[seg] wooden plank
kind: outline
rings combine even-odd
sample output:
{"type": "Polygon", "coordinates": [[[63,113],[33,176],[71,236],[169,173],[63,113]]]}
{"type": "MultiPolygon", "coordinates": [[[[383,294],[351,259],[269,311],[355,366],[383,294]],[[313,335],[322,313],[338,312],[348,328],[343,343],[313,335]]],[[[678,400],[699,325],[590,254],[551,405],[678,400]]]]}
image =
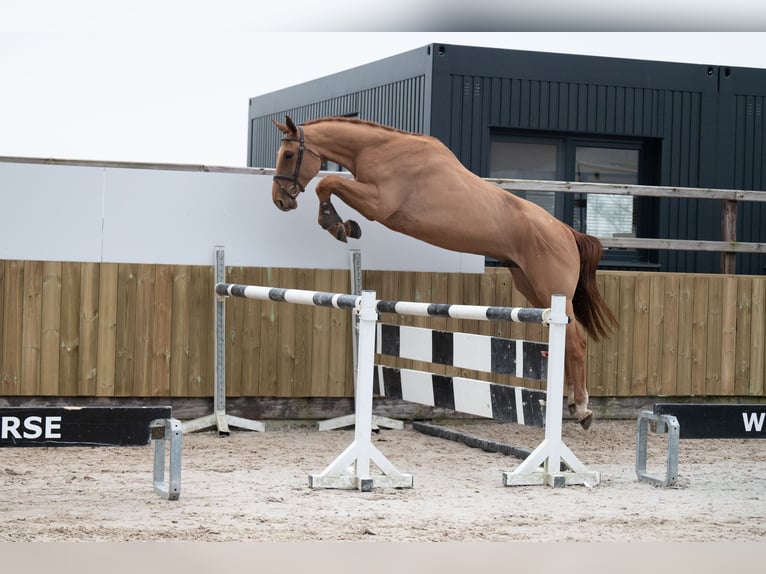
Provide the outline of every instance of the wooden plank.
{"type": "Polygon", "coordinates": [[[137,396],[151,396],[152,331],[155,299],[154,294],[155,285],[156,265],[143,264],[138,266],[137,280],[135,341],[134,352],[134,377],[132,393],[137,396]]]}
{"type": "Polygon", "coordinates": [[[60,339],[62,268],[62,262],[47,261],[43,264],[42,309],[41,369],[40,393],[44,396],[54,396],[59,395],[59,367],[60,339]]]}
{"type": "Polygon", "coordinates": [[[99,279],[100,271],[98,263],[88,262],[81,265],[79,342],[80,341],[79,361],[78,396],[96,395],[96,390],[98,359],[99,313],[99,279]]]}
{"type": "Polygon", "coordinates": [[[736,340],[736,333],[737,327],[736,323],[737,315],[736,311],[737,297],[737,280],[735,276],[725,276],[723,284],[722,327],[722,333],[720,353],[721,357],[721,376],[720,395],[733,395],[735,391],[736,340]]]}
{"type": "Polygon", "coordinates": [[[647,391],[649,365],[650,361],[648,352],[649,338],[649,312],[651,301],[651,292],[650,275],[643,273],[637,273],[635,277],[635,290],[632,314],[634,314],[632,344],[633,349],[632,370],[632,380],[626,395],[645,395],[647,391]]]}
{"type": "Polygon", "coordinates": [[[762,396],[766,391],[766,277],[752,277],[752,305],[751,342],[750,346],[751,350],[751,382],[748,389],[748,396],[762,396]]]}
{"type": "MultiPolygon", "coordinates": [[[[723,201],[721,233],[721,237],[722,241],[732,244],[736,244],[737,234],[737,201],[727,199],[723,201]]],[[[724,274],[731,274],[735,273],[735,254],[729,250],[721,254],[721,272],[724,274]]]]}
{"type": "Polygon", "coordinates": [[[693,277],[689,275],[683,275],[679,277],[678,308],[678,344],[676,356],[678,362],[676,374],[676,394],[685,395],[691,394],[693,326],[692,322],[693,312],[693,277]]]}
{"type": "MultiPolygon", "coordinates": [[[[594,396],[602,396],[606,394],[601,369],[603,353],[603,341],[597,342],[589,337],[586,343],[586,385],[589,395],[594,396]]],[[[604,283],[605,281],[603,273],[597,273],[596,280],[600,292],[604,294],[604,283]]],[[[513,306],[517,306],[516,301],[513,306]]]]}
{"type": "Polygon", "coordinates": [[[135,340],[137,281],[138,264],[119,264],[118,269],[117,300],[117,323],[118,327],[116,342],[115,375],[115,396],[133,396],[133,375],[135,340]]]}
{"type": "Polygon", "coordinates": [[[751,302],[752,298],[752,277],[746,276],[737,276],[736,326],[735,379],[734,393],[738,396],[748,395],[751,381],[751,356],[752,348],[751,344],[752,326],[751,316],[752,308],[751,302]]]}
{"type": "Polygon", "coordinates": [[[79,312],[81,303],[80,299],[81,293],[81,270],[82,264],[78,262],[68,262],[63,265],[62,272],[62,300],[61,315],[61,348],[59,356],[59,374],[60,378],[59,393],[64,395],[77,396],[79,388],[79,346],[80,324],[79,312]]]}
{"type": "Polygon", "coordinates": [[[708,300],[707,327],[705,373],[704,394],[709,395],[720,394],[721,374],[722,325],[723,301],[723,276],[708,276],[708,300]]]}
{"type": "Polygon", "coordinates": [[[174,266],[172,283],[173,297],[172,326],[170,368],[170,387],[169,392],[170,396],[192,396],[188,383],[190,326],[191,305],[190,278],[191,271],[189,266],[174,266]]]}
{"type": "MultiPolygon", "coordinates": [[[[619,341],[621,338],[622,325],[617,333],[608,338],[604,339],[601,343],[602,351],[600,369],[600,375],[602,383],[599,387],[603,389],[602,393],[613,397],[617,392],[617,376],[619,361],[619,341]]],[[[604,276],[602,295],[609,306],[616,312],[620,309],[620,276],[615,274],[604,276]]]]}
{"type": "MultiPolygon", "coordinates": [[[[278,338],[277,343],[278,354],[277,371],[277,387],[282,396],[295,396],[295,361],[296,319],[297,305],[280,303],[276,308],[278,338]]],[[[280,280],[278,286],[286,288],[294,288],[296,281],[296,269],[282,268],[279,271],[280,280]]]]}
{"type": "Polygon", "coordinates": [[[664,348],[664,341],[663,343],[665,311],[664,305],[665,293],[665,276],[661,274],[652,274],[648,277],[650,282],[649,309],[649,334],[647,348],[648,363],[646,393],[653,396],[660,394],[662,389],[662,371],[660,358],[664,348]]]}
{"type": "Polygon", "coordinates": [[[602,238],[602,246],[609,248],[636,249],[692,251],[697,252],[720,252],[733,254],[738,253],[766,253],[766,243],[746,243],[742,242],[732,243],[720,241],[688,240],[644,238],[602,238]]]}
{"type": "MultiPolygon", "coordinates": [[[[479,274],[480,279],[479,286],[479,290],[480,296],[479,301],[479,305],[497,306],[495,282],[495,275],[492,273],[479,274]]],[[[501,322],[481,321],[479,325],[479,329],[478,333],[483,335],[490,336],[494,335],[501,322]]]]}
{"type": "Polygon", "coordinates": [[[619,290],[619,307],[614,309],[623,318],[617,334],[617,362],[615,396],[630,396],[634,375],[633,358],[634,354],[635,316],[636,295],[635,274],[624,273],[619,276],[620,281],[619,290]]]}
{"type": "MultiPolygon", "coordinates": [[[[255,300],[249,301],[243,301],[238,305],[234,306],[238,313],[242,315],[242,329],[240,338],[242,380],[240,389],[240,393],[244,396],[255,396],[259,394],[260,368],[265,356],[270,349],[270,341],[262,339],[261,323],[263,308],[267,303],[255,300]]],[[[263,285],[262,269],[246,268],[244,278],[245,284],[263,285]]]]}
{"type": "Polygon", "coordinates": [[[154,396],[168,396],[170,392],[170,363],[172,340],[173,271],[171,265],[159,264],[155,268],[154,306],[151,329],[151,359],[149,385],[149,395],[154,396]]]}
{"type": "MultiPolygon", "coordinates": [[[[294,384],[293,393],[297,396],[310,396],[312,389],[312,344],[313,330],[315,311],[319,308],[306,305],[295,305],[295,328],[294,365],[294,384]]],[[[297,269],[296,274],[296,288],[307,290],[316,290],[314,280],[316,273],[327,273],[328,271],[317,271],[310,269],[297,269]]],[[[349,292],[349,287],[347,282],[345,293],[349,292]]]]}
{"type": "Polygon", "coordinates": [[[766,202],[766,198],[762,192],[745,190],[702,188],[658,186],[632,185],[611,183],[574,182],[539,180],[487,178],[487,181],[493,182],[510,191],[551,191],[565,193],[581,193],[618,195],[648,197],[709,199],[741,200],[745,201],[766,202]]]}
{"type": "Polygon", "coordinates": [[[24,266],[24,302],[23,307],[21,379],[19,393],[25,395],[35,395],[40,393],[40,373],[42,326],[42,293],[43,263],[39,261],[25,261],[24,266]]]}
{"type": "Polygon", "coordinates": [[[0,394],[19,395],[21,369],[22,351],[23,305],[23,263],[18,261],[7,261],[4,276],[4,313],[2,331],[2,348],[0,356],[0,394]]]}
{"type": "MultiPolygon", "coordinates": [[[[507,307],[513,306],[512,302],[513,298],[513,289],[511,276],[507,269],[494,267],[496,268],[487,268],[486,272],[491,272],[495,289],[494,296],[494,304],[498,306],[507,307]]],[[[505,338],[512,338],[511,333],[513,322],[496,322],[494,326],[493,333],[497,336],[505,338]]]]}
{"type": "Polygon", "coordinates": [[[710,282],[708,277],[694,276],[693,281],[693,309],[691,317],[692,327],[691,356],[691,370],[690,395],[705,395],[707,350],[707,321],[709,312],[708,289],[710,282]]]}
{"type": "Polygon", "coordinates": [[[95,395],[100,396],[113,396],[115,392],[115,383],[117,324],[117,308],[118,274],[119,266],[115,263],[101,263],[99,271],[98,331],[97,372],[96,388],[95,395]]]}
{"type": "MultiPolygon", "coordinates": [[[[225,319],[224,342],[225,346],[225,363],[224,367],[226,380],[227,397],[242,396],[243,376],[243,354],[242,350],[245,308],[256,302],[252,300],[246,301],[234,298],[221,299],[224,303],[225,319]]],[[[230,283],[247,284],[243,267],[227,267],[225,271],[225,281],[230,283]]]]}
{"type": "Polygon", "coordinates": [[[213,275],[213,266],[191,266],[190,271],[190,309],[189,332],[189,356],[187,390],[191,396],[214,396],[214,389],[212,348],[214,304],[213,275]]]}
{"type": "MultiPolygon", "coordinates": [[[[264,351],[261,355],[261,361],[259,366],[258,385],[257,395],[262,396],[279,396],[278,381],[278,369],[277,365],[278,353],[278,325],[277,320],[280,303],[262,301],[261,306],[261,315],[258,322],[260,326],[260,337],[264,344],[264,351]]],[[[266,268],[263,273],[261,285],[275,287],[280,287],[278,271],[273,268],[266,268]],[[275,274],[277,279],[275,283],[275,274]]]]}
{"type": "Polygon", "coordinates": [[[669,275],[664,278],[664,301],[663,343],[660,356],[661,374],[661,386],[659,394],[671,396],[676,395],[678,358],[679,332],[679,276],[669,275]]]}
{"type": "MultiPolygon", "coordinates": [[[[351,350],[352,346],[351,333],[351,315],[349,311],[332,309],[330,315],[330,325],[328,333],[329,345],[327,385],[327,393],[331,396],[353,396],[353,368],[351,350]]],[[[332,272],[330,279],[330,292],[348,293],[349,278],[345,272],[332,272]]]]}
{"type": "MultiPolygon", "coordinates": [[[[462,274],[458,273],[449,273],[447,276],[447,300],[451,302],[464,302],[464,292],[463,287],[462,274]]],[[[462,321],[457,319],[448,318],[445,326],[447,330],[457,332],[461,330],[462,326],[462,321]]]]}
{"type": "MultiPolygon", "coordinates": [[[[312,338],[311,343],[312,369],[310,391],[310,396],[342,396],[345,388],[340,377],[336,375],[330,376],[330,351],[336,344],[331,338],[330,332],[334,314],[338,311],[325,307],[314,307],[312,315],[314,323],[311,327],[312,338]]],[[[329,270],[317,271],[314,277],[314,284],[317,291],[333,292],[333,273],[329,270]]],[[[367,288],[363,281],[363,289],[367,288]]]]}

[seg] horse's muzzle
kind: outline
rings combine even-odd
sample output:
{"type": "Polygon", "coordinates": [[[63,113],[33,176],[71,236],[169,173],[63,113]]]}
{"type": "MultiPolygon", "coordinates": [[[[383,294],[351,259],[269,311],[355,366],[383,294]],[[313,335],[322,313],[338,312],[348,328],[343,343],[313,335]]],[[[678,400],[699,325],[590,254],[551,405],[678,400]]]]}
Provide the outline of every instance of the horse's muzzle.
{"type": "Polygon", "coordinates": [[[275,206],[282,211],[290,211],[297,208],[297,198],[300,188],[293,185],[287,190],[276,178],[272,186],[272,199],[275,206]],[[292,190],[296,193],[291,193],[292,190]]]}
{"type": "Polygon", "coordinates": [[[294,198],[284,195],[280,195],[282,196],[272,198],[276,207],[282,211],[285,212],[293,210],[297,208],[297,202],[294,198]]]}

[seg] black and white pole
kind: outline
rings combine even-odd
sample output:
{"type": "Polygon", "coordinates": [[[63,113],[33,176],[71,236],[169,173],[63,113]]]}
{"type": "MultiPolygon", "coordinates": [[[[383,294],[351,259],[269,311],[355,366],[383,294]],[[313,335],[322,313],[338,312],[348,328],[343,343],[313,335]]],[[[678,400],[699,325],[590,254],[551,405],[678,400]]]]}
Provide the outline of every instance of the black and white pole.
{"type": "MultiPolygon", "coordinates": [[[[265,426],[262,422],[247,419],[227,414],[226,407],[225,344],[226,340],[225,325],[225,298],[215,297],[214,308],[215,333],[214,366],[214,405],[212,414],[182,423],[184,433],[193,432],[213,427],[217,428],[219,435],[227,437],[230,433],[229,426],[260,432],[265,431],[265,426]]],[[[225,250],[223,246],[215,246],[215,278],[216,284],[225,282],[225,250]]]]}

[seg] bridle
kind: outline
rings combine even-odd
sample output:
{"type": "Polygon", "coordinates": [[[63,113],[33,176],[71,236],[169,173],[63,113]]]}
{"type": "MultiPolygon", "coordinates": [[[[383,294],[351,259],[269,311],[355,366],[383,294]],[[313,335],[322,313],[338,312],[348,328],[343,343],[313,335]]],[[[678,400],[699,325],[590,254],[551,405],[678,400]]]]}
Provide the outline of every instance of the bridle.
{"type": "Polygon", "coordinates": [[[298,154],[296,164],[292,175],[276,174],[273,176],[273,180],[278,183],[281,190],[288,195],[291,199],[295,199],[299,194],[305,190],[303,185],[299,182],[299,177],[305,150],[309,152],[321,160],[321,156],[310,148],[304,144],[304,135],[302,126],[298,126],[299,137],[288,136],[282,137],[282,142],[287,141],[295,141],[299,143],[298,154]],[[289,187],[285,187],[279,180],[285,180],[290,184],[289,187]]]}

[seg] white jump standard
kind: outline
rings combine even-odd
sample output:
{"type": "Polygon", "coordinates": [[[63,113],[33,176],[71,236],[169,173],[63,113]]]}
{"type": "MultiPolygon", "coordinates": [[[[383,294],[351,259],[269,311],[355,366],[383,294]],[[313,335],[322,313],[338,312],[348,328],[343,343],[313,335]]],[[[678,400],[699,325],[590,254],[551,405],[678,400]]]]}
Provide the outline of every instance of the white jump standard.
{"type": "MultiPolygon", "coordinates": [[[[514,471],[503,473],[504,485],[538,485],[563,486],[567,484],[597,485],[600,481],[600,473],[588,470],[561,440],[565,339],[569,317],[565,314],[566,302],[563,296],[553,296],[551,309],[538,309],[438,304],[375,300],[375,292],[365,291],[359,296],[310,291],[218,283],[215,292],[222,297],[230,296],[354,310],[359,315],[358,378],[355,398],[356,412],[355,438],[351,445],[323,471],[309,476],[309,485],[314,488],[341,488],[367,490],[377,487],[412,487],[412,476],[398,471],[371,442],[373,382],[375,377],[376,327],[379,312],[476,320],[508,320],[518,322],[543,323],[549,326],[547,373],[548,388],[545,394],[545,439],[514,471]],[[383,475],[370,476],[370,462],[376,463],[383,475]]],[[[513,417],[500,417],[522,423],[528,415],[531,425],[536,416],[521,404],[534,402],[532,396],[521,392],[543,393],[537,390],[508,388],[512,393],[501,400],[507,403],[505,410],[513,413],[513,417]]],[[[518,359],[514,373],[523,374],[524,346],[516,344],[518,359]]],[[[475,393],[477,389],[463,384],[463,394],[475,393]]],[[[469,335],[461,333],[455,333],[459,341],[469,335]]],[[[379,388],[382,374],[377,377],[379,388]]],[[[455,391],[451,380],[450,390],[455,391]]],[[[481,411],[480,416],[489,416],[481,411]]],[[[487,412],[492,413],[493,406],[487,412]]]]}

